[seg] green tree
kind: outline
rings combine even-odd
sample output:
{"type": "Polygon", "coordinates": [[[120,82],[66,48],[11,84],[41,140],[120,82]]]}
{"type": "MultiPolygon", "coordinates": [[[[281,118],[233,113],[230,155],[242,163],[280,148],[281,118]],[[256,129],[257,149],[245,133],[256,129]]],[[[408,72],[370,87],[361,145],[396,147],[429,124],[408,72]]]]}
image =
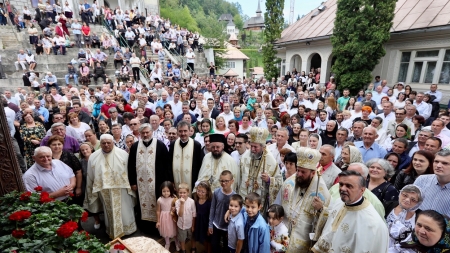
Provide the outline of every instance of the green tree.
{"type": "Polygon", "coordinates": [[[237,14],[233,17],[234,21],[234,25],[235,23],[237,30],[238,28],[241,33],[243,30],[244,21],[242,19],[241,15],[237,14]]]}
{"type": "Polygon", "coordinates": [[[279,75],[279,71],[277,65],[281,60],[276,57],[276,51],[273,46],[274,42],[281,37],[281,33],[283,29],[284,21],[283,13],[284,5],[284,0],[266,0],[266,11],[264,14],[265,23],[264,38],[263,54],[264,68],[264,72],[267,79],[273,78],[277,78],[279,75]]]}
{"type": "Polygon", "coordinates": [[[390,38],[390,31],[393,22],[396,0],[338,0],[336,18],[334,25],[333,36],[330,38],[333,46],[333,55],[336,59],[331,71],[335,73],[337,82],[340,89],[349,88],[352,92],[356,92],[363,86],[370,82],[372,79],[371,73],[379,62],[380,58],[384,56],[386,52],[383,46],[390,38]]]}

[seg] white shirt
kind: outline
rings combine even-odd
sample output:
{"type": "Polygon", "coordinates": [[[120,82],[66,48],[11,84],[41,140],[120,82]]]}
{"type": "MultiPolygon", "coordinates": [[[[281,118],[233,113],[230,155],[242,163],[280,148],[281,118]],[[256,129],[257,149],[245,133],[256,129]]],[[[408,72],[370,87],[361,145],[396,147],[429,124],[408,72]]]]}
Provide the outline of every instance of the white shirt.
{"type": "Polygon", "coordinates": [[[65,45],[65,39],[62,37],[55,37],[51,40],[55,43],[55,45],[61,46],[59,45],[65,45]]]}
{"type": "Polygon", "coordinates": [[[419,104],[416,103],[416,101],[414,101],[413,105],[415,105],[417,110],[419,114],[419,115],[423,116],[426,121],[431,115],[432,106],[429,104],[423,101],[419,104]]]}
{"type": "Polygon", "coordinates": [[[316,98],[314,102],[312,102],[308,100],[304,102],[305,107],[308,108],[312,109],[313,110],[317,110],[318,105],[320,102],[321,101],[317,99],[316,98]]]}
{"type": "MultiPolygon", "coordinates": [[[[267,146],[267,150],[271,152],[273,156],[276,160],[278,164],[280,164],[282,163],[280,154],[276,143],[274,143],[267,146]]],[[[286,142],[284,146],[282,147],[285,148],[289,149],[293,152],[296,152],[296,150],[290,145],[286,142]]]]}
{"type": "Polygon", "coordinates": [[[195,56],[194,52],[188,52],[186,53],[187,63],[195,63],[195,56]]]}
{"type": "Polygon", "coordinates": [[[229,120],[230,120],[234,119],[234,115],[233,112],[230,111],[227,115],[225,112],[223,112],[218,115],[224,117],[225,123],[228,128],[228,124],[229,120]]]}
{"type": "Polygon", "coordinates": [[[240,161],[242,156],[248,152],[251,152],[248,150],[246,150],[241,156],[237,150],[234,151],[230,154],[236,162],[239,168],[240,164],[240,161]]]}
{"type": "Polygon", "coordinates": [[[428,94],[433,95],[437,98],[431,102],[440,102],[442,98],[442,92],[437,90],[435,92],[429,91],[425,92],[425,94],[428,94]]]}
{"type": "Polygon", "coordinates": [[[180,101],[178,101],[178,103],[173,102],[175,101],[169,101],[169,105],[170,104],[172,108],[172,112],[174,113],[175,118],[177,118],[181,113],[182,115],[182,102],[180,101]]]}
{"type": "Polygon", "coordinates": [[[388,125],[389,121],[394,120],[395,120],[395,114],[396,113],[392,112],[387,115],[386,115],[383,113],[378,114],[377,116],[383,119],[383,123],[382,121],[383,126],[382,129],[386,130],[388,125]]]}

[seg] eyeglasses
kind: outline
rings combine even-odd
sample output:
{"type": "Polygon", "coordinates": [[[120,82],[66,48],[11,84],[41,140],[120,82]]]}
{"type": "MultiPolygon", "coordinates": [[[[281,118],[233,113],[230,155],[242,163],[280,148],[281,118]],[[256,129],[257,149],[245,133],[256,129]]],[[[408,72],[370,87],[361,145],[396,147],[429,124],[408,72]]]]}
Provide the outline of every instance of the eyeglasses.
{"type": "Polygon", "coordinates": [[[219,180],[219,181],[221,184],[228,183],[232,180],[219,180]]]}
{"type": "Polygon", "coordinates": [[[235,142],[235,145],[242,145],[244,143],[242,142],[235,142]]]}

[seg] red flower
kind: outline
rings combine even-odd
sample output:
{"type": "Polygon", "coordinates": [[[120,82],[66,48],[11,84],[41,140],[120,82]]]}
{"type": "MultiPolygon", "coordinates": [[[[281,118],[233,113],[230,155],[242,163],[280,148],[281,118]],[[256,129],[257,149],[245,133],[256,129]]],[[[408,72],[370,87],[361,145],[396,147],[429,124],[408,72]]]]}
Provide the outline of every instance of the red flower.
{"type": "Polygon", "coordinates": [[[69,194],[70,197],[73,197],[74,195],[71,191],[69,194]]]}
{"type": "Polygon", "coordinates": [[[28,192],[25,192],[20,195],[20,199],[21,201],[25,201],[29,200],[31,196],[31,192],[27,191],[28,192]]]}
{"type": "Polygon", "coordinates": [[[40,202],[43,204],[44,203],[46,203],[54,201],[54,199],[49,197],[49,193],[47,192],[41,192],[40,202]]]}
{"type": "Polygon", "coordinates": [[[70,237],[73,233],[78,227],[78,225],[76,222],[72,221],[68,221],[60,226],[57,230],[57,235],[61,237],[66,238],[70,237]]]}
{"type": "Polygon", "coordinates": [[[38,186],[33,189],[38,192],[42,191],[43,187],[42,189],[42,186],[38,186]]]}
{"type": "Polygon", "coordinates": [[[12,236],[18,239],[22,238],[25,234],[25,230],[18,229],[20,230],[13,230],[12,232],[12,236]]]}
{"type": "Polygon", "coordinates": [[[82,222],[86,222],[88,219],[88,214],[85,210],[85,213],[84,211],[80,219],[82,222]]]}
{"type": "Polygon", "coordinates": [[[121,250],[125,250],[125,246],[121,244],[115,244],[114,247],[114,249],[121,250]]]}
{"type": "Polygon", "coordinates": [[[9,217],[10,220],[13,221],[22,221],[29,218],[31,216],[31,212],[26,210],[22,211],[19,211],[12,213],[9,217]]]}
{"type": "Polygon", "coordinates": [[[85,250],[79,250],[78,253],[89,253],[89,251],[85,250]]]}

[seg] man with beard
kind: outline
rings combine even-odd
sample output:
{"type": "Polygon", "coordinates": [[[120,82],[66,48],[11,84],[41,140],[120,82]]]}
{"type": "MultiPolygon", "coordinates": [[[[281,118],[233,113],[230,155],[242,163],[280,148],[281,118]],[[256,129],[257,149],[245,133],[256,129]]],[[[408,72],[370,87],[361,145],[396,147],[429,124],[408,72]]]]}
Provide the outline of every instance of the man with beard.
{"type": "MultiPolygon", "coordinates": [[[[330,197],[326,184],[321,178],[317,176],[317,165],[321,158],[321,153],[317,150],[309,148],[302,148],[297,151],[297,165],[296,163],[297,172],[289,178],[285,180],[279,192],[275,203],[282,205],[285,211],[284,222],[289,227],[290,237],[289,246],[287,250],[288,253],[308,253],[311,245],[310,233],[315,233],[317,227],[313,229],[313,223],[319,216],[321,211],[329,205],[330,197]]],[[[312,238],[312,240],[317,240],[317,238],[312,238]]]]}
{"type": "Polygon", "coordinates": [[[389,233],[384,219],[382,219],[375,209],[367,199],[363,197],[366,187],[366,179],[359,173],[353,170],[349,170],[339,173],[339,186],[340,198],[333,202],[328,210],[324,210],[318,222],[320,224],[323,217],[326,222],[321,235],[317,242],[312,249],[313,253],[341,252],[388,252],[389,233]]]}
{"type": "MultiPolygon", "coordinates": [[[[264,128],[253,127],[250,131],[250,151],[243,154],[240,161],[240,180],[239,187],[237,192],[244,198],[251,192],[257,192],[262,198],[262,207],[261,212],[265,217],[267,209],[274,201],[282,184],[283,180],[278,164],[272,154],[266,146],[266,141],[269,134],[268,130],[264,128]]],[[[277,134],[280,132],[280,129],[277,134]]]]}
{"type": "MultiPolygon", "coordinates": [[[[211,184],[211,189],[215,189],[221,186],[219,181],[221,172],[225,170],[229,170],[232,174],[234,179],[239,179],[239,171],[235,161],[231,156],[224,151],[224,146],[226,142],[226,138],[221,134],[209,134],[210,142],[210,152],[206,154],[203,160],[197,181],[195,185],[202,181],[207,181],[211,184]]],[[[236,183],[233,183],[232,188],[233,190],[236,189],[236,183]]],[[[237,182],[239,181],[235,180],[237,182]]]]}
{"type": "Polygon", "coordinates": [[[157,235],[156,224],[158,220],[156,207],[157,200],[161,194],[160,185],[165,181],[173,181],[172,171],[164,169],[165,162],[168,158],[168,152],[164,143],[153,136],[153,133],[150,124],[142,124],[139,129],[141,139],[131,146],[128,161],[128,177],[131,188],[136,193],[138,201],[135,208],[137,213],[136,221],[141,232],[152,235],[157,235]]]}
{"type": "Polygon", "coordinates": [[[168,169],[173,173],[174,181],[175,185],[177,186],[182,183],[187,183],[190,188],[190,193],[194,187],[195,180],[196,180],[204,157],[203,153],[201,149],[201,144],[193,139],[189,138],[190,121],[180,121],[177,126],[177,128],[179,139],[178,139],[171,143],[169,151],[169,161],[170,166],[168,169]]]}

